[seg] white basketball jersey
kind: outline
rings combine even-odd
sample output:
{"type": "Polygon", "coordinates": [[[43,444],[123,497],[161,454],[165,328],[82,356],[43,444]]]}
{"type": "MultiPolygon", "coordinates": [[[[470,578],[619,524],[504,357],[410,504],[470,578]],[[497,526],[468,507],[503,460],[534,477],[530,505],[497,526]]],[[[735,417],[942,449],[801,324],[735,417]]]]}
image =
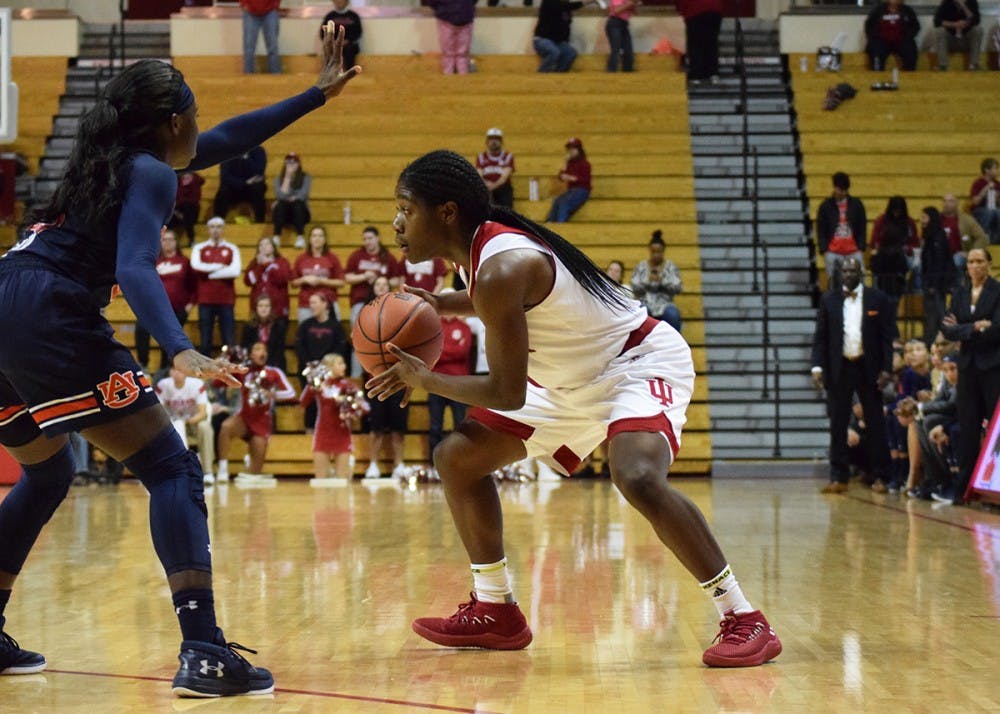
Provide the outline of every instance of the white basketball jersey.
{"type": "Polygon", "coordinates": [[[625,307],[609,306],[587,291],[573,276],[549,247],[539,239],[494,222],[485,222],[478,230],[472,244],[470,295],[475,291],[475,277],[482,265],[497,254],[514,249],[529,249],[541,252],[549,257],[555,269],[555,278],[550,292],[541,302],[526,311],[529,345],[528,376],[531,381],[548,389],[575,388],[591,383],[606,370],[610,362],[620,354],[631,332],[641,326],[647,317],[646,310],[637,301],[623,297],[625,307]]]}

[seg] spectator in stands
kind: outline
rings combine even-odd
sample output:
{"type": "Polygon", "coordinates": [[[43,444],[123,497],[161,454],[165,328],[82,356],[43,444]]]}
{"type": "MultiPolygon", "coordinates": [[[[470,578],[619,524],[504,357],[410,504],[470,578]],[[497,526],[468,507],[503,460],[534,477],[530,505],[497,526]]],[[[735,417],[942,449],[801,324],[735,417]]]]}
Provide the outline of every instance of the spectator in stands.
{"type": "Polygon", "coordinates": [[[254,305],[259,295],[266,294],[271,298],[272,311],[276,318],[288,319],[290,310],[289,303],[289,283],[293,275],[292,269],[288,262],[280,253],[270,238],[262,237],[258,242],[256,255],[244,271],[243,276],[244,284],[251,288],[249,298],[250,304],[254,305]]]}
{"type": "Polygon", "coordinates": [[[899,372],[899,378],[887,407],[886,422],[886,431],[891,462],[891,472],[886,476],[886,480],[876,479],[872,486],[872,490],[879,493],[898,493],[906,484],[909,471],[909,458],[907,428],[907,423],[899,418],[896,409],[904,402],[916,404],[916,399],[926,399],[931,395],[931,366],[928,350],[924,342],[918,339],[911,339],[904,345],[904,365],[899,372]]]}
{"type": "Polygon", "coordinates": [[[352,431],[361,415],[368,412],[370,408],[356,384],[346,377],[347,366],[342,354],[331,353],[323,356],[322,363],[326,369],[326,376],[319,385],[307,383],[300,397],[300,402],[305,408],[318,403],[312,447],[313,453],[314,478],[320,482],[314,485],[325,485],[324,480],[330,478],[331,456],[334,464],[334,477],[340,479],[353,478],[352,465],[353,446],[352,431]]]}
{"type": "Polygon", "coordinates": [[[978,70],[983,41],[983,32],[980,23],[980,14],[977,0],[942,0],[937,8],[933,19],[938,69],[945,72],[948,68],[950,52],[966,51],[969,55],[968,70],[978,70]]]}
{"type": "Polygon", "coordinates": [[[919,252],[920,243],[915,221],[908,215],[908,208],[905,198],[897,195],[889,198],[885,212],[875,219],[869,243],[871,248],[870,266],[876,280],[876,286],[892,298],[896,306],[906,287],[906,276],[912,265],[916,264],[914,257],[915,250],[919,252]]]}
{"type": "Polygon", "coordinates": [[[486,151],[479,153],[475,161],[476,168],[490,192],[491,202],[495,205],[513,208],[512,175],[515,169],[513,153],[503,149],[503,134],[501,128],[489,128],[486,134],[486,151]]]}
{"type": "Polygon", "coordinates": [[[578,52],[570,43],[570,27],[572,20],[572,12],[588,5],[597,4],[597,0],[570,1],[562,0],[541,0],[538,18],[534,31],[533,48],[540,59],[539,72],[569,72],[578,52]]]}
{"type": "Polygon", "coordinates": [[[287,371],[286,364],[285,352],[288,323],[287,317],[281,317],[275,313],[273,299],[266,293],[261,293],[251,302],[252,312],[250,319],[243,326],[240,342],[241,346],[249,352],[253,345],[258,342],[264,343],[268,349],[268,364],[277,367],[283,371],[287,371]]]}
{"type": "Polygon", "coordinates": [[[265,175],[266,163],[266,153],[262,146],[257,146],[245,153],[221,163],[219,169],[219,186],[213,202],[213,214],[224,219],[230,210],[239,203],[246,202],[251,205],[255,223],[264,223],[266,211],[265,197],[266,189],[265,175]]]}
{"type": "Polygon", "coordinates": [[[953,256],[954,264],[958,270],[955,274],[956,279],[960,279],[964,272],[968,251],[975,247],[986,248],[989,243],[988,237],[976,220],[968,214],[960,211],[958,201],[954,194],[948,194],[943,197],[941,213],[941,224],[949,243],[949,248],[953,256]]]}
{"type": "MultiPolygon", "coordinates": [[[[360,16],[349,7],[349,0],[333,0],[334,9],[326,14],[321,25],[325,26],[332,21],[338,30],[342,25],[345,29],[345,35],[343,47],[343,60],[345,68],[355,66],[360,47],[360,39],[362,35],[362,25],[360,16]]],[[[321,26],[319,35],[322,41],[323,31],[321,26]]]]}
{"type": "Polygon", "coordinates": [[[912,71],[916,69],[918,54],[915,38],[919,32],[920,25],[915,11],[901,0],[887,0],[876,5],[869,14],[865,23],[865,32],[867,39],[866,53],[869,57],[871,71],[882,71],[885,67],[887,58],[893,54],[897,56],[904,71],[912,71]]]}
{"type": "MultiPolygon", "coordinates": [[[[218,381],[213,381],[207,385],[210,419],[213,435],[214,454],[220,454],[218,447],[222,424],[232,415],[238,411],[241,400],[242,389],[228,386],[218,381]]],[[[216,473],[216,482],[223,483],[222,473],[216,473]]],[[[228,481],[228,470],[225,477],[228,481]]]]}
{"type": "Polygon", "coordinates": [[[177,174],[178,185],[174,209],[168,227],[175,231],[183,229],[188,237],[188,246],[193,245],[195,236],[195,224],[199,218],[202,193],[202,186],[205,182],[204,178],[193,171],[182,171],[177,174]]]}
{"type": "Polygon", "coordinates": [[[631,297],[634,295],[630,285],[623,283],[625,272],[625,267],[623,262],[617,259],[609,262],[604,272],[621,287],[623,291],[631,297]]]}
{"type": "MultiPolygon", "coordinates": [[[[347,339],[340,322],[333,314],[327,292],[319,291],[312,294],[309,299],[312,317],[300,323],[296,335],[295,346],[300,380],[305,387],[305,381],[301,374],[309,362],[320,360],[329,353],[341,354],[347,362],[349,350],[347,339]]],[[[307,433],[312,433],[316,417],[315,405],[306,408],[305,423],[307,433]]]]}
{"type": "Polygon", "coordinates": [[[865,288],[861,282],[862,264],[858,258],[850,257],[841,261],[839,281],[823,295],[818,313],[812,352],[812,378],[817,389],[826,389],[828,414],[830,421],[830,481],[822,493],[837,494],[847,492],[849,473],[847,438],[853,396],[856,392],[862,408],[867,432],[868,460],[874,478],[886,481],[891,471],[883,411],[881,390],[891,379],[893,343],[898,334],[889,298],[876,288],[865,288]]]}
{"type": "Polygon", "coordinates": [[[215,459],[214,436],[208,413],[208,399],[205,385],[202,380],[187,376],[175,367],[171,366],[168,377],[157,382],[155,389],[158,397],[166,410],[174,426],[186,446],[195,443],[204,474],[203,479],[205,484],[213,484],[215,480],[213,475],[215,459]]]}
{"type": "Polygon", "coordinates": [[[309,234],[307,250],[296,259],[293,272],[294,276],[291,285],[300,289],[298,298],[296,319],[299,324],[313,315],[309,299],[315,292],[325,292],[336,319],[341,320],[337,290],[345,284],[343,267],[335,253],[330,250],[326,228],[320,225],[314,225],[309,234]]]}
{"type": "Polygon", "coordinates": [[[954,290],[949,312],[943,318],[941,331],[947,339],[961,342],[958,358],[959,378],[958,384],[959,458],[959,474],[949,485],[934,495],[936,500],[961,504],[979,452],[983,421],[991,417],[1000,399],[1000,283],[990,277],[991,255],[987,249],[974,249],[969,252],[966,269],[970,282],[954,290]]]}
{"type": "Polygon", "coordinates": [[[441,69],[444,74],[467,74],[470,68],[470,52],[475,14],[476,0],[427,0],[427,4],[432,8],[437,21],[437,28],[441,54],[441,69]]]}
{"type": "MultiPolygon", "coordinates": [[[[180,252],[175,232],[165,228],[161,233],[161,252],[156,264],[156,270],[162,282],[175,315],[180,325],[185,325],[189,313],[194,306],[197,289],[197,274],[192,270],[189,260],[180,252]]],[[[144,371],[148,371],[149,359],[150,334],[138,320],[135,327],[135,342],[137,359],[144,371]]],[[[161,351],[160,368],[166,365],[161,351]]]]}
{"type": "Polygon", "coordinates": [[[605,25],[605,33],[608,40],[610,49],[606,68],[608,72],[617,72],[620,58],[623,72],[631,72],[634,68],[634,55],[631,35],[629,25],[629,19],[634,15],[638,8],[642,4],[640,0],[609,0],[607,4],[607,19],[605,25]]]}
{"type": "Polygon", "coordinates": [[[446,264],[440,257],[414,264],[407,260],[403,260],[404,274],[404,283],[408,286],[422,289],[434,294],[441,292],[444,286],[445,278],[449,272],[446,264]]]}
{"type": "Polygon", "coordinates": [[[723,5],[721,0],[679,0],[677,4],[678,12],[683,16],[685,27],[685,52],[687,63],[687,78],[690,83],[696,85],[708,82],[713,83],[718,81],[719,65],[719,35],[723,13],[723,5]]]}
{"type": "Polygon", "coordinates": [[[651,317],[666,322],[677,331],[681,330],[682,322],[679,310],[673,301],[674,296],[682,291],[682,283],[678,268],[672,261],[665,259],[665,243],[662,237],[662,230],[656,229],[649,242],[649,258],[638,263],[633,270],[631,278],[631,289],[636,299],[642,303],[651,317]]]}
{"type": "MultiPolygon", "coordinates": [[[[259,34],[263,34],[267,56],[268,73],[281,74],[281,61],[279,53],[279,12],[280,0],[240,0],[240,5],[243,10],[243,74],[251,74],[255,72],[257,39],[259,34]]],[[[349,62],[345,67],[350,67],[349,62]]]]}
{"type": "MultiPolygon", "coordinates": [[[[403,272],[395,258],[381,243],[378,229],[374,226],[366,226],[362,234],[362,247],[356,250],[349,256],[345,270],[345,280],[351,287],[349,295],[351,306],[350,327],[352,329],[362,306],[370,299],[375,280],[380,276],[387,277],[391,289],[398,287],[403,272]]],[[[360,364],[353,358],[351,375],[355,377],[361,375],[360,364]]]]}
{"type": "Polygon", "coordinates": [[[1000,210],[998,210],[998,195],[1000,195],[1000,182],[997,177],[1000,172],[1000,165],[995,158],[986,158],[981,163],[981,175],[973,183],[970,190],[970,201],[971,213],[987,234],[991,244],[1000,244],[1000,210]]]}
{"type": "Polygon", "coordinates": [[[945,300],[955,283],[955,263],[952,257],[947,234],[942,226],[940,213],[934,207],[925,207],[921,214],[923,248],[921,252],[921,263],[924,315],[924,341],[929,346],[934,340],[938,332],[945,310],[945,300]]]}
{"type": "Polygon", "coordinates": [[[274,430],[274,408],[276,403],[295,400],[297,395],[284,372],[276,367],[267,365],[268,357],[266,344],[258,342],[251,347],[249,371],[236,377],[243,383],[239,410],[224,421],[219,434],[218,469],[219,480],[225,481],[229,480],[228,459],[232,438],[238,438],[248,442],[250,474],[262,474],[268,442],[274,430]]]}
{"type": "Polygon", "coordinates": [[[280,174],[274,181],[275,200],[272,206],[272,219],[274,230],[273,241],[276,246],[280,244],[281,233],[285,225],[291,224],[296,231],[295,248],[305,248],[304,227],[311,219],[308,202],[311,186],[311,176],[303,171],[298,153],[290,152],[286,157],[280,174]]]}
{"type": "MultiPolygon", "coordinates": [[[[366,478],[380,478],[382,474],[378,461],[387,437],[393,463],[392,479],[403,479],[408,475],[404,460],[404,440],[408,425],[409,405],[403,406],[403,391],[399,391],[383,401],[376,399],[369,399],[371,409],[367,421],[366,427],[369,434],[369,445],[370,463],[365,473],[366,478]]],[[[389,278],[381,274],[373,282],[369,300],[388,293],[391,289],[389,278]]],[[[366,374],[362,380],[362,384],[369,378],[366,374]]]]}
{"type": "MultiPolygon", "coordinates": [[[[474,342],[471,328],[463,318],[458,316],[441,316],[443,340],[442,354],[432,371],[448,375],[469,375],[475,358],[473,351],[474,342]]],[[[464,421],[467,405],[450,398],[428,392],[429,427],[428,436],[428,454],[432,469],[434,450],[444,437],[444,416],[446,408],[450,408],[453,424],[455,428],[464,421]]],[[[451,293],[454,289],[446,288],[440,293],[451,293]]],[[[431,480],[438,480],[432,470],[431,480]]]]}
{"type": "Polygon", "coordinates": [[[950,480],[948,463],[941,452],[930,439],[930,431],[941,425],[950,426],[957,421],[957,390],[958,374],[957,357],[951,353],[940,358],[943,377],[930,400],[916,402],[916,409],[911,422],[907,424],[910,462],[906,494],[911,497],[930,498],[934,490],[950,480]]]}
{"type": "Polygon", "coordinates": [[[844,259],[853,258],[863,265],[863,252],[866,246],[867,220],[864,205],[860,200],[849,194],[850,184],[850,177],[845,172],[836,172],[832,177],[833,193],[819,205],[816,221],[817,247],[819,252],[823,254],[829,287],[833,287],[839,275],[838,267],[844,259]]]}
{"type": "Polygon", "coordinates": [[[568,140],[565,146],[567,153],[566,161],[558,174],[559,180],[565,184],[565,191],[554,198],[549,212],[546,221],[559,223],[566,222],[588,199],[592,189],[591,176],[591,165],[587,158],[580,138],[573,137],[568,140]]]}
{"type": "Polygon", "coordinates": [[[199,306],[200,351],[207,356],[212,354],[214,324],[218,321],[222,345],[234,344],[234,308],[236,295],[234,282],[241,272],[241,257],[238,247],[223,238],[225,222],[220,216],[213,216],[207,223],[209,239],[192,247],[191,266],[197,277],[197,302],[199,306]]]}

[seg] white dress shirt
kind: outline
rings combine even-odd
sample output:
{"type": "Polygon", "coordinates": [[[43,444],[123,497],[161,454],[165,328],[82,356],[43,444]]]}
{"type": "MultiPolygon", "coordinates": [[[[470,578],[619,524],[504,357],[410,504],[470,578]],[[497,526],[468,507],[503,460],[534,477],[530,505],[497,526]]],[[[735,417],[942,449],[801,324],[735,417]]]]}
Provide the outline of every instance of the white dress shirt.
{"type": "Polygon", "coordinates": [[[843,313],[843,356],[848,359],[854,360],[863,355],[862,341],[863,287],[860,283],[856,288],[854,297],[850,297],[846,288],[844,292],[843,313]]]}

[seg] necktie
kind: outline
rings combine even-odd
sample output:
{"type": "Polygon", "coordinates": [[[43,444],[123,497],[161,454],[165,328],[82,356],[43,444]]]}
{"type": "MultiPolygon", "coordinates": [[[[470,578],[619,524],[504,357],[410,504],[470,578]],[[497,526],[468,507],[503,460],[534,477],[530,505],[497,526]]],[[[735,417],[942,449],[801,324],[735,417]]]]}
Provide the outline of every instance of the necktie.
{"type": "Polygon", "coordinates": [[[849,291],[845,290],[844,293],[844,297],[854,300],[857,296],[857,291],[849,291]]]}

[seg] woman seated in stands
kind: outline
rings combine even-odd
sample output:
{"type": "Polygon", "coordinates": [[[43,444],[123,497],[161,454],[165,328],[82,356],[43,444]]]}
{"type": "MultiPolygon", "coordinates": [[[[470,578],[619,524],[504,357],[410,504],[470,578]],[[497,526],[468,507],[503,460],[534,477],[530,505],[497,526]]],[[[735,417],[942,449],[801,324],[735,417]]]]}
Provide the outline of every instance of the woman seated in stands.
{"type": "Polygon", "coordinates": [[[682,283],[678,268],[673,262],[665,259],[665,245],[661,230],[655,230],[649,243],[649,259],[639,262],[632,271],[631,288],[634,295],[646,308],[650,316],[667,323],[677,331],[681,330],[682,322],[679,310],[673,301],[673,296],[682,292],[682,283]]]}
{"type": "Polygon", "coordinates": [[[306,243],[304,238],[305,226],[311,219],[308,201],[311,185],[311,176],[303,171],[298,154],[293,152],[286,155],[283,167],[279,175],[275,180],[275,193],[276,199],[272,207],[272,216],[274,231],[273,241],[277,246],[280,242],[281,233],[285,225],[292,224],[296,232],[295,248],[304,248],[306,243]]]}
{"type": "Polygon", "coordinates": [[[266,294],[260,294],[253,303],[253,312],[249,320],[244,324],[241,336],[240,345],[249,352],[255,343],[261,342],[266,345],[268,353],[267,364],[286,371],[285,349],[288,324],[288,320],[275,314],[271,298],[266,294]]]}

